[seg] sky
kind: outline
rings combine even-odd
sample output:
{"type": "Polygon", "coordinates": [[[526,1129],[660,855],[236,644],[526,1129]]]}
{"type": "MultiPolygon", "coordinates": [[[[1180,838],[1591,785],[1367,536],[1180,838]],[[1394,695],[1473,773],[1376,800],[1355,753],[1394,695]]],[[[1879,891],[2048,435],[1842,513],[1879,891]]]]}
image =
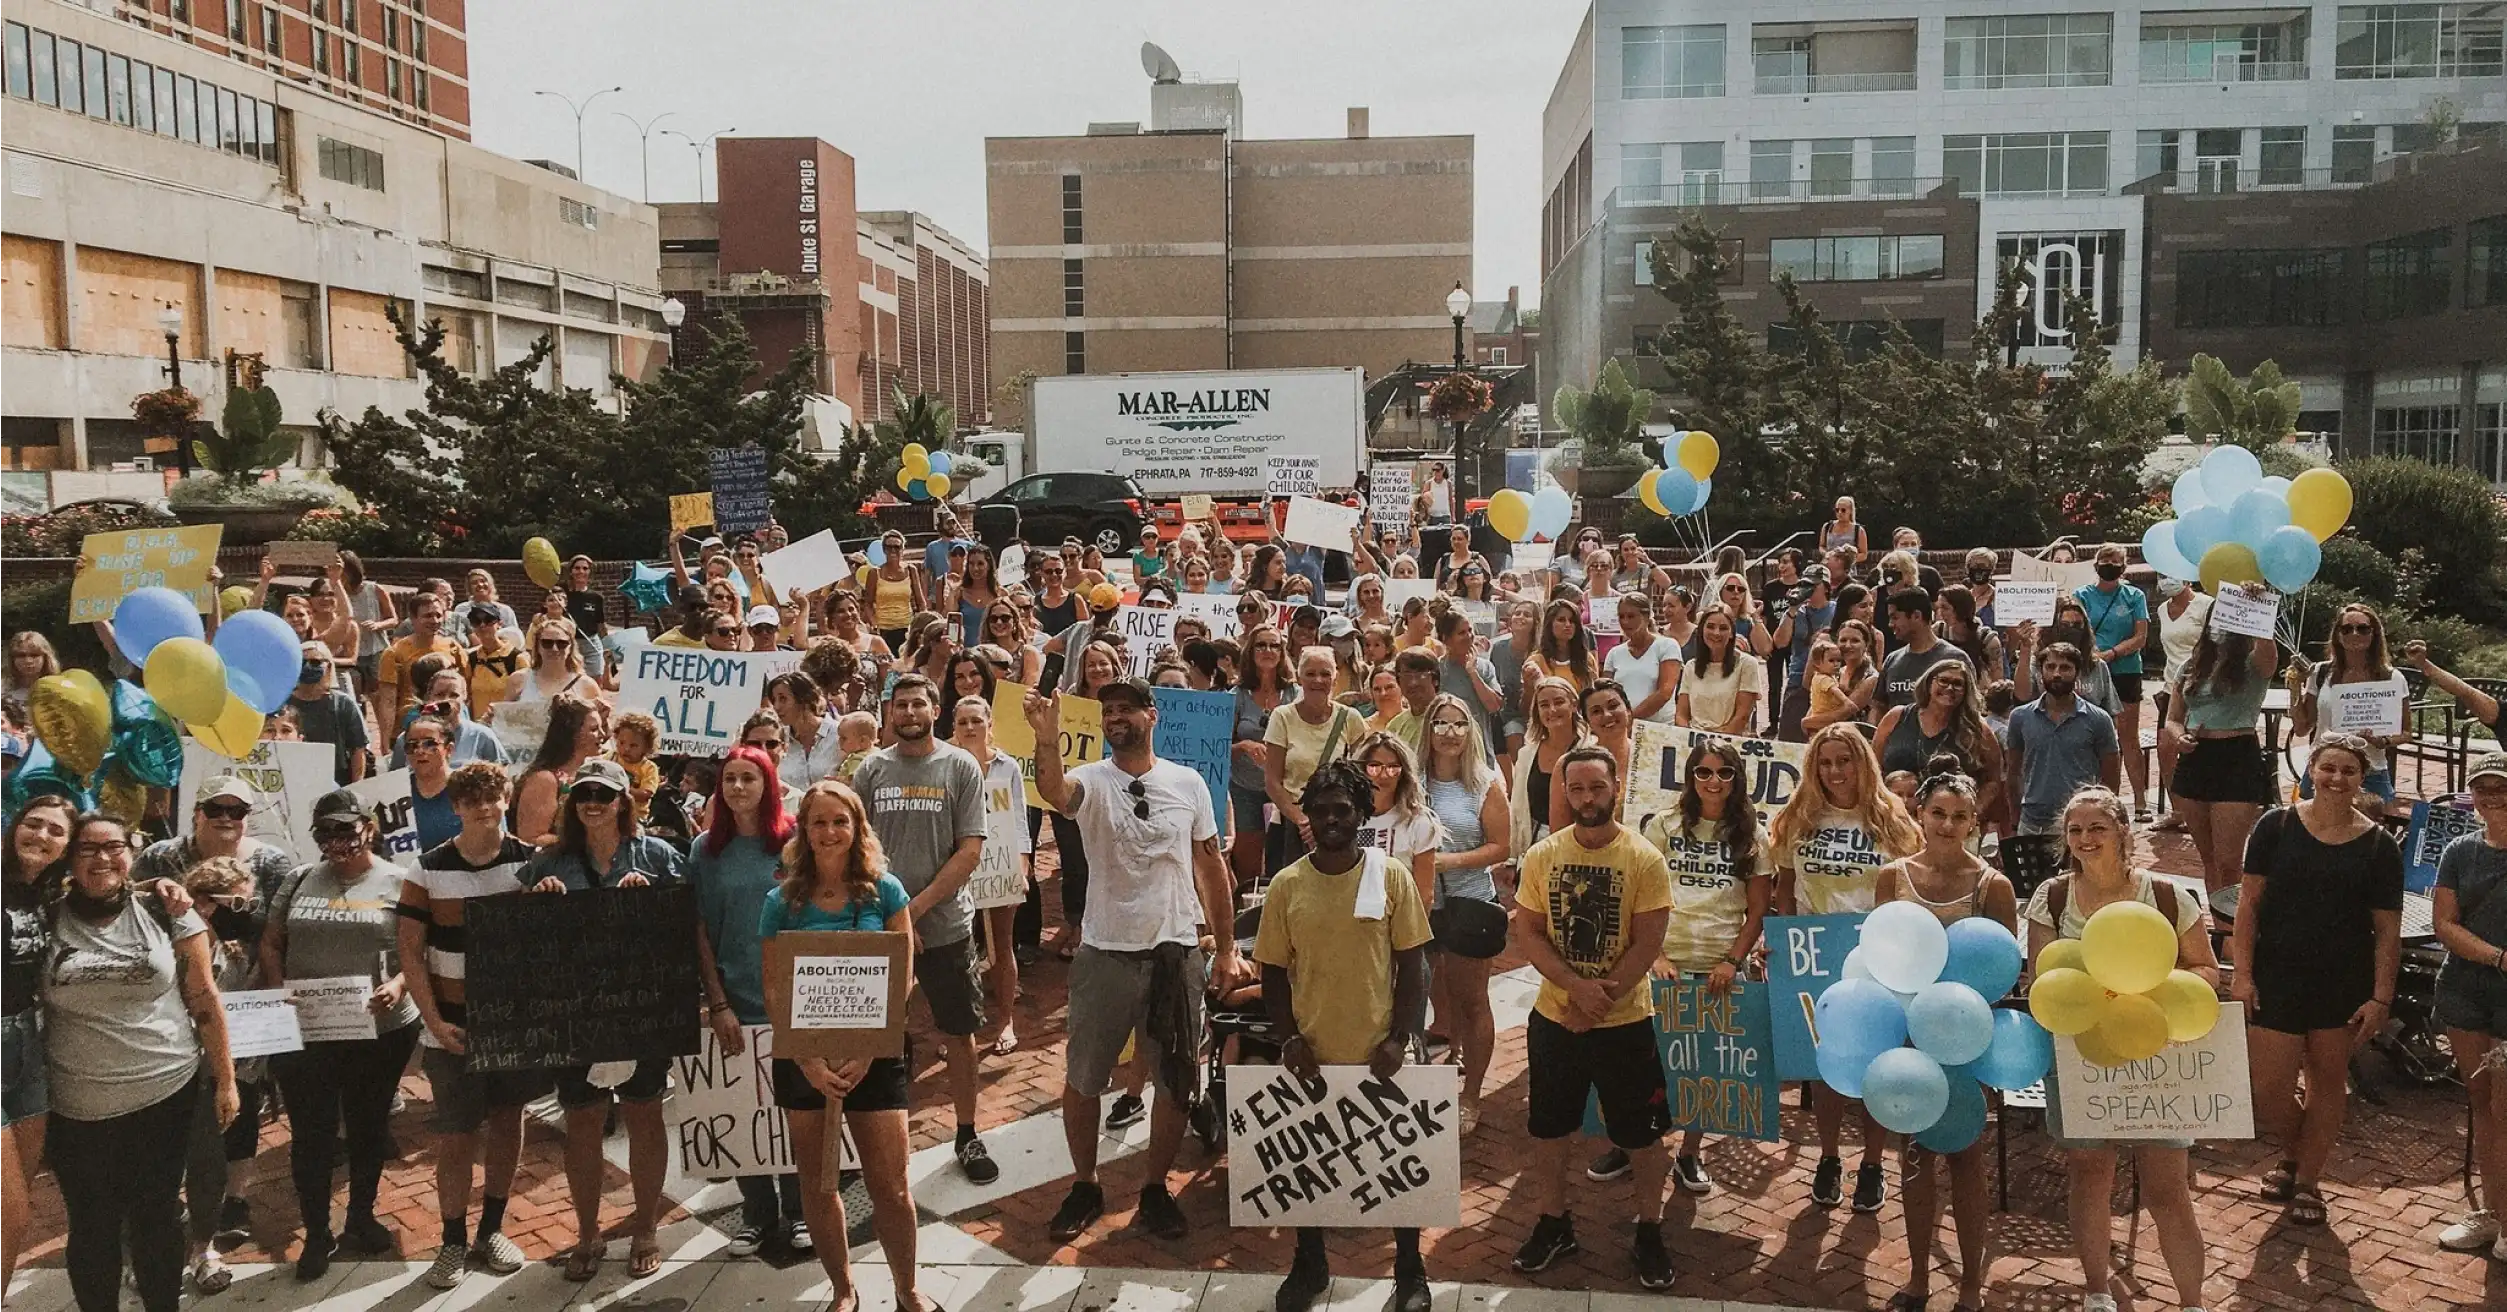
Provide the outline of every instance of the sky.
{"type": "Polygon", "coordinates": [[[1080,134],[1089,121],[1148,119],[1148,85],[1139,63],[1141,41],[1158,41],[1190,77],[1239,80],[1248,138],[1344,136],[1347,107],[1368,105],[1374,136],[1471,134],[1475,139],[1474,295],[1497,301],[1515,284],[1527,306],[1538,302],[1541,113],[1584,11],[1581,0],[1293,0],[1183,4],[1122,0],[474,0],[468,7],[474,140],[504,155],[574,162],[577,116],[543,89],[576,99],[619,85],[582,117],[586,181],[629,196],[642,195],[644,159],[634,119],[667,114],[649,138],[650,200],[695,200],[696,160],[689,144],[664,132],[819,136],[856,158],[859,208],[920,210],[978,249],[986,248],[983,139],[993,136],[1080,134]]]}

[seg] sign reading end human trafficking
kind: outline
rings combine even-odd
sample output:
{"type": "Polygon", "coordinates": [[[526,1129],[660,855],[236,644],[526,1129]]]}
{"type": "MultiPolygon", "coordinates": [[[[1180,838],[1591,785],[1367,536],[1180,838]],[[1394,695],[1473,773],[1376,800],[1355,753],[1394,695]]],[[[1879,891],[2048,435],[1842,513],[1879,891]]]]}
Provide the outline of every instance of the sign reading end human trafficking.
{"type": "Polygon", "coordinates": [[[1459,1071],[1452,1066],[1406,1066],[1389,1079],[1379,1079],[1363,1066],[1324,1066],[1317,1082],[1309,1085],[1283,1066],[1237,1065],[1227,1071],[1231,1224],[1239,1226],[1398,1227],[1450,1228],[1460,1224],[1459,1071]]]}

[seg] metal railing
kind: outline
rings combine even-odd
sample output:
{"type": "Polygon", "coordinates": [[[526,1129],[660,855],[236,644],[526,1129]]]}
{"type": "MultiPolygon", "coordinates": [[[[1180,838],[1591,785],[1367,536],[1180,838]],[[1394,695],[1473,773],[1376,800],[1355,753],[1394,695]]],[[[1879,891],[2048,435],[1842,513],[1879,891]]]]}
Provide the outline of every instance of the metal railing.
{"type": "Polygon", "coordinates": [[[1758,95],[1811,94],[1906,91],[1917,89],[1917,75],[1912,69],[1903,71],[1840,73],[1769,73],[1756,75],[1753,80],[1753,93],[1758,95]]]}
{"type": "Polygon", "coordinates": [[[2216,61],[2210,64],[2155,62],[2145,59],[2141,66],[2139,80],[2143,83],[2207,83],[2299,81],[2308,80],[2309,74],[2307,61],[2216,61]]]}
{"type": "Polygon", "coordinates": [[[1705,206],[1917,198],[1931,193],[1949,180],[1939,176],[1751,181],[1720,177],[1686,180],[1654,187],[1622,185],[1613,192],[1609,202],[1612,207],[1653,206],[1698,207],[1705,206]]]}

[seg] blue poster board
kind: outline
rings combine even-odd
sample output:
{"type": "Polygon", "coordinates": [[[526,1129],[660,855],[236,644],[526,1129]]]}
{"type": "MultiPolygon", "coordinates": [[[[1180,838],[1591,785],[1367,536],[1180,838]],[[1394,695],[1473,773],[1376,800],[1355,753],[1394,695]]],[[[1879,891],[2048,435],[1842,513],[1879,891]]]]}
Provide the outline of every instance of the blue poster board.
{"type": "MultiPolygon", "coordinates": [[[[1737,980],[1728,995],[1709,992],[1703,974],[1676,980],[1652,979],[1655,1012],[1651,1023],[1667,1086],[1670,1129],[1770,1141],[1780,1138],[1780,1081],[1777,1077],[1767,985],[1737,980]]],[[[1597,1099],[1588,1093],[1584,1133],[1597,1138],[1606,1134],[1597,1099]]]]}
{"type": "Polygon", "coordinates": [[[1777,1079],[1789,1081],[1818,1079],[1812,1011],[1818,995],[1841,976],[1846,955],[1858,946],[1864,912],[1808,916],[1770,917],[1765,922],[1769,977],[1767,983],[1777,1079]]]}
{"type": "Polygon", "coordinates": [[[1210,790],[1211,803],[1223,837],[1230,824],[1229,788],[1235,700],[1233,694],[1161,687],[1152,690],[1158,716],[1152,746],[1156,756],[1195,769],[1210,790]]]}
{"type": "Polygon", "coordinates": [[[2447,846],[2460,836],[2482,833],[2483,826],[2478,816],[2470,809],[2452,804],[2422,801],[2413,803],[2412,815],[2403,846],[2406,863],[2406,890],[2426,894],[2434,888],[2437,876],[2437,862],[2447,846]]]}

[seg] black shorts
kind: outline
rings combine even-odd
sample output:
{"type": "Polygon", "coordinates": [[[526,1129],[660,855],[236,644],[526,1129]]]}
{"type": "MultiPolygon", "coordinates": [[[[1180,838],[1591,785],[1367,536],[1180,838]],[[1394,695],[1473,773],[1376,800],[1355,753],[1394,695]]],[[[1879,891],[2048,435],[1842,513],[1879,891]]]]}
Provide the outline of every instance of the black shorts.
{"type": "Polygon", "coordinates": [[[2317,1031],[2344,1028],[2358,1009],[2372,997],[2373,983],[2369,970],[2311,968],[2303,963],[2265,963],[2252,972],[2258,1002],[2248,1022],[2255,1027],[2298,1036],[2317,1031]]]}
{"type": "Polygon", "coordinates": [[[1527,1125],[1533,1138],[1551,1141],[1577,1133],[1583,1128],[1588,1093],[1596,1094],[1609,1140],[1627,1152],[1649,1148],[1660,1142],[1669,1121],[1667,1088],[1651,1021],[1641,1021],[1576,1033],[1536,1012],[1527,1021],[1527,1059],[1530,1072],[1527,1125]]]}
{"type": "Polygon", "coordinates": [[[2179,755],[2168,787],[2175,798],[2204,803],[2247,803],[2265,807],[2274,804],[2274,780],[2271,767],[2255,734],[2197,739],[2190,748],[2179,755]]]}
{"type": "Polygon", "coordinates": [[[2119,702],[2126,709],[2136,708],[2141,704],[2143,693],[2143,675],[2139,673],[2122,673],[2109,670],[2110,681],[2119,702]]]}
{"type": "Polygon", "coordinates": [[[598,1105],[613,1095],[623,1103],[645,1103],[659,1100],[667,1091],[671,1061],[666,1058],[638,1060],[629,1079],[611,1088],[596,1087],[587,1079],[593,1067],[588,1065],[563,1068],[554,1071],[556,1093],[561,1106],[570,1111],[598,1105]]]}
{"type": "Polygon", "coordinates": [[[2434,1012],[2441,1026],[2489,1035],[2493,1038],[2507,1038],[2507,974],[2488,964],[2450,955],[2440,970],[2434,994],[2434,1012]]]}
{"type": "Polygon", "coordinates": [[[971,936],[953,943],[925,948],[914,955],[915,992],[923,998],[940,1033],[953,1037],[971,1036],[981,1028],[985,1020],[979,962],[972,952],[971,936]]]}
{"type": "MultiPolygon", "coordinates": [[[[872,1059],[863,1078],[844,1096],[843,1112],[909,1111],[911,1040],[900,1057],[872,1059]]],[[[775,1057],[770,1064],[774,1105],[786,1111],[826,1111],[828,1099],[802,1075],[796,1061],[775,1057]]]]}

